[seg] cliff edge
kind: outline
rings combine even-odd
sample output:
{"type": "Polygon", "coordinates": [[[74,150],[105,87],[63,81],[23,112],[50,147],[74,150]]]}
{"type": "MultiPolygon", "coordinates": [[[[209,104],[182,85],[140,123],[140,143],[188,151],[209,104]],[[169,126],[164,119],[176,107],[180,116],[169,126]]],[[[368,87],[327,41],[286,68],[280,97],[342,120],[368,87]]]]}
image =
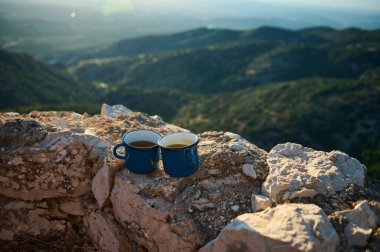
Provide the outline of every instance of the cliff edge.
{"type": "Polygon", "coordinates": [[[104,106],[101,115],[93,115],[53,111],[42,112],[34,111],[28,114],[0,113],[0,246],[1,250],[106,251],[303,251],[343,251],[351,249],[380,251],[380,181],[366,177],[366,167],[355,159],[340,151],[324,152],[305,147],[295,143],[280,143],[268,153],[236,134],[229,132],[206,132],[199,134],[200,142],[198,148],[201,166],[199,171],[191,177],[174,178],[165,174],[160,163],[160,169],[150,175],[138,175],[128,172],[121,161],[113,157],[111,147],[120,142],[123,134],[131,130],[142,129],[154,130],[162,135],[187,130],[164,122],[160,117],[131,111],[121,106],[104,106]]]}

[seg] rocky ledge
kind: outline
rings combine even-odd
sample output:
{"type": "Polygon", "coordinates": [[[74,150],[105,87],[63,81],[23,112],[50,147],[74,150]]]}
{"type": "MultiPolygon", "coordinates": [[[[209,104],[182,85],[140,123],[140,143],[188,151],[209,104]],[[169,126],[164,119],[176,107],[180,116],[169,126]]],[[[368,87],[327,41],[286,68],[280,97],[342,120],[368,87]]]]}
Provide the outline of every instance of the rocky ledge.
{"type": "Polygon", "coordinates": [[[183,178],[172,178],[164,173],[161,165],[157,171],[148,175],[138,175],[128,172],[120,161],[115,159],[111,153],[112,146],[119,142],[125,132],[138,129],[150,129],[163,134],[187,130],[164,122],[160,117],[131,111],[121,106],[114,107],[104,106],[101,115],[90,116],[73,112],[32,112],[28,114],[0,113],[0,250],[22,250],[131,251],[339,251],[355,250],[380,251],[380,182],[366,177],[366,168],[357,160],[339,151],[325,152],[315,150],[292,143],[279,144],[268,153],[234,133],[226,132],[205,132],[200,135],[199,152],[201,168],[194,176],[183,178]]]}

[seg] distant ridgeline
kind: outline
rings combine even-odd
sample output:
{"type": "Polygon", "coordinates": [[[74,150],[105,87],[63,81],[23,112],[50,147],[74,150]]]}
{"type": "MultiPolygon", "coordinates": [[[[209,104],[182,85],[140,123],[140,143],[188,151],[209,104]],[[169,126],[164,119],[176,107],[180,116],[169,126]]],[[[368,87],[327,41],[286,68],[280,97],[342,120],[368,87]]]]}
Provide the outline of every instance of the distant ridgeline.
{"type": "Polygon", "coordinates": [[[38,62],[28,56],[0,51],[0,110],[25,112],[34,109],[57,109],[96,113],[100,103],[123,104],[131,109],[159,115],[166,119],[197,132],[208,130],[227,130],[239,133],[257,145],[267,149],[280,142],[290,141],[323,150],[339,149],[358,158],[366,164],[371,175],[380,178],[380,30],[367,31],[353,28],[342,30],[321,27],[294,31],[269,27],[263,27],[255,30],[241,31],[203,28],[175,34],[144,37],[121,41],[103,49],[45,57],[43,61],[55,66],[48,66],[38,62]]]}

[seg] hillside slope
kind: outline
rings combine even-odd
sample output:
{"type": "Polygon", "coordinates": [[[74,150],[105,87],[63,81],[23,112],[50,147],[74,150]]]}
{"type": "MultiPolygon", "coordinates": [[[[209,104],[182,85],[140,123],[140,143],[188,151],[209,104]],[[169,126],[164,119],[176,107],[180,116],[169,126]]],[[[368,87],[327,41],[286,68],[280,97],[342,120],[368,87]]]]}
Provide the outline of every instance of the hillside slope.
{"type": "Polygon", "coordinates": [[[83,85],[75,81],[69,76],[49,66],[34,60],[31,56],[24,54],[11,53],[1,50],[0,51],[0,110],[29,111],[34,108],[46,108],[77,109],[81,111],[92,106],[87,104],[90,99],[88,92],[83,85]]]}
{"type": "MultiPolygon", "coordinates": [[[[363,149],[375,147],[380,141],[380,81],[365,81],[315,78],[274,84],[246,89],[230,94],[212,96],[192,103],[182,108],[173,122],[201,133],[206,129],[233,131],[241,134],[246,138],[264,148],[269,149],[279,142],[296,142],[319,149],[328,150],[338,149],[346,152],[360,159],[374,158],[373,152],[364,153],[363,149]]],[[[374,165],[370,169],[372,175],[380,176],[380,167],[373,161],[374,165]]]]}
{"type": "Polygon", "coordinates": [[[234,91],[243,88],[280,81],[312,77],[357,78],[365,71],[380,65],[380,50],[370,51],[366,48],[337,48],[329,46],[279,46],[272,43],[260,42],[246,42],[242,43],[232,43],[200,49],[168,53],[147,55],[138,57],[121,57],[115,58],[83,61],[71,68],[71,72],[80,80],[87,83],[106,82],[104,83],[133,87],[155,88],[160,87],[175,88],[193,92],[206,93],[234,91]]]}
{"type": "MultiPolygon", "coordinates": [[[[92,54],[82,55],[68,65],[69,72],[79,80],[91,84],[104,83],[117,86],[122,89],[126,87],[151,88],[174,88],[188,92],[207,93],[235,91],[240,89],[274,82],[313,77],[346,78],[357,78],[365,72],[380,65],[380,30],[367,31],[358,29],[335,30],[330,28],[320,27],[295,31],[270,27],[264,27],[253,30],[241,31],[203,28],[180,33],[165,35],[144,37],[130,40],[124,40],[104,49],[94,50],[92,54]]],[[[64,57],[60,63],[64,65],[68,62],[64,57]]]]}
{"type": "Polygon", "coordinates": [[[326,27],[316,27],[298,30],[297,31],[280,28],[266,26],[255,29],[240,31],[224,29],[213,29],[201,28],[178,33],[159,35],[146,36],[133,39],[126,39],[112,44],[104,48],[88,50],[84,52],[71,53],[43,58],[45,61],[66,66],[74,64],[84,59],[104,58],[124,56],[137,56],[143,54],[154,54],[159,53],[203,48],[208,46],[236,42],[269,42],[278,45],[288,45],[309,46],[324,45],[341,47],[344,46],[355,46],[359,43],[366,46],[376,44],[380,41],[380,30],[371,30],[371,31],[354,28],[339,30],[326,27]]]}

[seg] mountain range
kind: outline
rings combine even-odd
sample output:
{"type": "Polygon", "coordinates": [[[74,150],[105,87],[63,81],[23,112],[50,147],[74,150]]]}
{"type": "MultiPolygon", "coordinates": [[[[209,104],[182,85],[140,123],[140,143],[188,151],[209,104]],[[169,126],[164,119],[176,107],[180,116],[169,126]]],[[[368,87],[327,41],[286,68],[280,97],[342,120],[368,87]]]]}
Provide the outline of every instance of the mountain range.
{"type": "Polygon", "coordinates": [[[324,27],[309,28],[295,31],[271,27],[263,27],[253,30],[240,31],[202,28],[174,34],[150,36],[120,41],[105,47],[46,57],[42,60],[50,65],[41,63],[28,56],[0,51],[1,97],[0,109],[7,110],[27,111],[33,109],[64,109],[95,113],[101,102],[113,104],[123,104],[132,109],[160,115],[165,119],[197,132],[213,129],[237,132],[259,146],[268,149],[281,142],[290,141],[323,150],[339,149],[356,157],[366,164],[372,176],[380,177],[380,30],[363,30],[355,28],[340,30],[324,27]]]}

